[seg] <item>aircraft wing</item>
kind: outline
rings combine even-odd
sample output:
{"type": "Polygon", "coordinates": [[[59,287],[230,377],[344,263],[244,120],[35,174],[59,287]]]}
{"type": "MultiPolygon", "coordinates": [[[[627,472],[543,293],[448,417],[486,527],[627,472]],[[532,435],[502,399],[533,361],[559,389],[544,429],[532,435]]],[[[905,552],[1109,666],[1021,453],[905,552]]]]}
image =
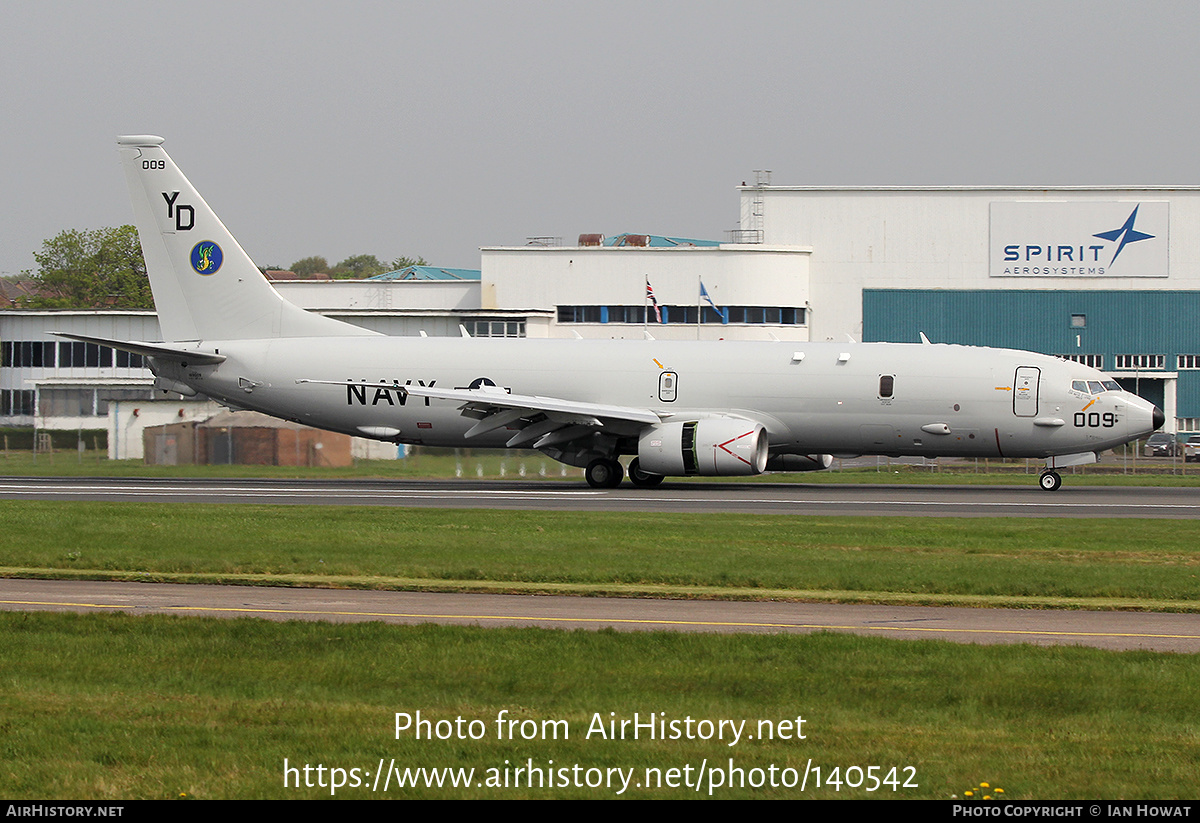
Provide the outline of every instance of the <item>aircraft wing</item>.
{"type": "Polygon", "coordinates": [[[58,332],[50,332],[56,336],[78,341],[100,345],[136,354],[184,363],[203,364],[217,364],[226,361],[225,355],[183,348],[177,345],[159,343],[135,342],[58,332]]]}
{"type": "MultiPolygon", "coordinates": [[[[643,426],[661,422],[664,416],[648,409],[568,400],[541,396],[512,394],[499,387],[487,385],[476,388],[461,388],[449,389],[388,383],[352,383],[361,387],[403,392],[413,396],[459,402],[461,414],[479,420],[465,435],[468,439],[505,427],[519,430],[505,443],[508,448],[522,447],[538,449],[562,444],[598,431],[608,431],[618,434],[633,434],[643,426]]],[[[299,380],[300,383],[314,383],[345,386],[346,382],[310,380],[299,380]]]]}

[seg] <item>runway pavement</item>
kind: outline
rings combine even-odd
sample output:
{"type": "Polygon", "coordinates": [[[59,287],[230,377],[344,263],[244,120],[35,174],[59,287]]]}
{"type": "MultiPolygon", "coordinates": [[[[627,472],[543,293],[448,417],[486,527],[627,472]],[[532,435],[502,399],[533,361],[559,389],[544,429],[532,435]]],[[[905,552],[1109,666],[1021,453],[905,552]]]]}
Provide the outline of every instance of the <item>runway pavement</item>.
{"type": "Polygon", "coordinates": [[[305,505],[346,505],[606,511],[906,516],[1111,517],[1195,519],[1200,516],[1200,488],[1177,488],[1071,486],[1069,476],[1060,491],[1049,493],[1038,489],[1035,476],[1004,486],[879,485],[834,485],[786,483],[666,483],[656,489],[637,489],[627,484],[616,490],[593,490],[581,482],[446,480],[228,480],[72,478],[0,478],[0,499],[155,501],[305,505]]]}
{"type": "Polygon", "coordinates": [[[533,626],[562,629],[743,633],[803,633],[830,631],[906,639],[931,639],[984,644],[1082,645],[1115,650],[1139,649],[1191,653],[1200,652],[1200,617],[1194,615],[1069,611],[907,607],[767,602],[671,601],[644,599],[366,591],[83,581],[0,579],[0,610],[136,613],[343,622],[379,621],[402,624],[431,623],[490,626],[533,626]]]}

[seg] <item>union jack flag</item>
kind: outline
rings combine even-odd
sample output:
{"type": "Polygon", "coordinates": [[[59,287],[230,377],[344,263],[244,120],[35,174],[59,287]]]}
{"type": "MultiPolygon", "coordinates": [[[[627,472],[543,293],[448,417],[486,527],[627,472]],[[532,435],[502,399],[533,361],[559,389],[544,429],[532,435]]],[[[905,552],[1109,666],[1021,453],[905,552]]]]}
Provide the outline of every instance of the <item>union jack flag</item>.
{"type": "Polygon", "coordinates": [[[654,313],[656,318],[656,322],[662,323],[662,317],[660,308],[651,285],[647,278],[646,283],[646,299],[650,302],[653,307],[654,313]]]}

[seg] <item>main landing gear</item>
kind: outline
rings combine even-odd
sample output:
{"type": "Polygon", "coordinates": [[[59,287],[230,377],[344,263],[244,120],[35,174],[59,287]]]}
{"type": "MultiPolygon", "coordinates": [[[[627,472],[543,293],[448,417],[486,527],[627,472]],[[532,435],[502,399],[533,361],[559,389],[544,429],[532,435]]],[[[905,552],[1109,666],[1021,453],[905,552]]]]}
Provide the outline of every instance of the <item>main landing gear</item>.
{"type": "Polygon", "coordinates": [[[599,458],[590,462],[585,470],[585,477],[589,485],[594,488],[609,489],[617,488],[624,476],[624,470],[620,462],[615,459],[599,458]]]}
{"type": "MultiPolygon", "coordinates": [[[[626,473],[620,462],[615,459],[600,458],[590,462],[585,471],[586,480],[591,487],[603,489],[613,489],[618,487],[626,473]]],[[[633,485],[642,488],[655,488],[663,482],[665,476],[645,472],[640,469],[639,461],[636,457],[630,464],[628,470],[628,476],[633,485]]]]}
{"type": "Polygon", "coordinates": [[[1061,485],[1061,477],[1057,472],[1051,471],[1046,471],[1039,477],[1039,483],[1041,488],[1046,491],[1057,491],[1061,485]]]}

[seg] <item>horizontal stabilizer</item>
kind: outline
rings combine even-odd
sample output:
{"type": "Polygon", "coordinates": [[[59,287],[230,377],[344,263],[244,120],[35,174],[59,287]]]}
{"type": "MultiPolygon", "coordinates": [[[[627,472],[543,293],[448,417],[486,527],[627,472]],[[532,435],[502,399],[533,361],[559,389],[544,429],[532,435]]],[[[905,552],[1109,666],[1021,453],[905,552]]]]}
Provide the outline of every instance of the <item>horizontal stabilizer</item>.
{"type": "Polygon", "coordinates": [[[217,364],[226,360],[225,356],[217,353],[183,348],[178,345],[171,345],[159,343],[124,341],[58,332],[50,332],[57,336],[78,341],[106,346],[115,349],[145,356],[186,363],[201,364],[217,364]]]}

